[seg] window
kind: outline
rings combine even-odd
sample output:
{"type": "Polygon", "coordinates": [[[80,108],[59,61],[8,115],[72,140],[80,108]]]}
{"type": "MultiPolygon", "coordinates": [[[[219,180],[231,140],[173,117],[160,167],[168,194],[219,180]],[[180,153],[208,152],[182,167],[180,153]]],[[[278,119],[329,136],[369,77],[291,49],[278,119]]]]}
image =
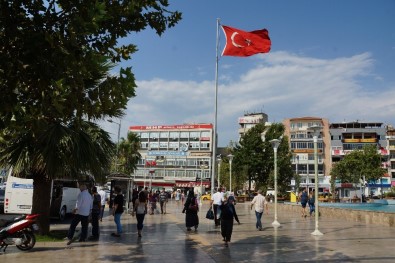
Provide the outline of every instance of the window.
{"type": "Polygon", "coordinates": [[[210,143],[208,142],[201,142],[200,145],[201,149],[209,149],[210,145],[210,143]]]}
{"type": "Polygon", "coordinates": [[[149,138],[149,133],[147,132],[143,132],[140,134],[140,138],[149,138]]]}
{"type": "Polygon", "coordinates": [[[156,149],[160,148],[159,147],[159,143],[157,142],[151,142],[149,145],[149,150],[156,149]]]}
{"type": "Polygon", "coordinates": [[[169,133],[167,132],[160,132],[160,138],[168,138],[169,137],[169,133]]]}
{"type": "Polygon", "coordinates": [[[169,150],[179,150],[179,142],[169,142],[169,150]]]}
{"type": "Polygon", "coordinates": [[[180,138],[189,138],[189,132],[180,132],[180,138]]]}
{"type": "Polygon", "coordinates": [[[190,136],[189,134],[190,138],[199,138],[200,137],[200,133],[198,132],[190,132],[190,136]]]}
{"type": "Polygon", "coordinates": [[[154,139],[154,140],[159,138],[159,133],[157,132],[154,132],[150,133],[150,139],[154,139]]]}
{"type": "Polygon", "coordinates": [[[166,142],[160,142],[159,145],[160,148],[163,149],[167,149],[168,145],[168,143],[166,142]]]}
{"type": "Polygon", "coordinates": [[[179,137],[179,132],[170,132],[170,134],[169,135],[171,140],[177,140],[179,137]]]}

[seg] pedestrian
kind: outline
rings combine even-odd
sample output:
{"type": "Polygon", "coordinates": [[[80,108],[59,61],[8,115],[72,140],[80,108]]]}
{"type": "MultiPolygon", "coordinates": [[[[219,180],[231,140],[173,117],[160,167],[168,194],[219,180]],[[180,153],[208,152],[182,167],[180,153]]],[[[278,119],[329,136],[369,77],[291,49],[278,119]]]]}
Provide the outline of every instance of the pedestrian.
{"type": "Polygon", "coordinates": [[[184,191],[182,191],[181,196],[181,203],[183,206],[185,198],[185,194],[184,191]]]}
{"type": "Polygon", "coordinates": [[[92,225],[92,236],[89,237],[89,239],[94,241],[99,239],[99,216],[101,212],[101,197],[98,193],[97,191],[97,187],[92,187],[92,207],[90,220],[92,225]]]}
{"type": "Polygon", "coordinates": [[[80,191],[78,195],[75,208],[73,210],[74,217],[73,218],[69,228],[67,238],[68,240],[67,245],[70,245],[73,241],[73,237],[77,226],[81,221],[81,234],[79,238],[79,242],[85,242],[87,237],[88,231],[89,217],[92,207],[92,197],[87,188],[88,187],[84,184],[79,185],[80,191]]]}
{"type": "Polygon", "coordinates": [[[253,206],[255,206],[256,224],[256,229],[259,229],[257,230],[261,231],[263,230],[261,220],[264,210],[266,200],[265,197],[262,196],[262,189],[261,191],[259,188],[258,193],[253,199],[251,202],[251,210],[253,206]]]}
{"type": "Polygon", "coordinates": [[[177,190],[175,193],[175,200],[178,208],[179,204],[181,198],[181,195],[180,190],[177,190]]]}
{"type": "Polygon", "coordinates": [[[230,193],[226,193],[225,195],[224,193],[224,198],[220,206],[221,213],[220,217],[221,225],[221,234],[226,247],[228,246],[228,241],[230,243],[233,230],[233,228],[234,218],[240,225],[240,222],[237,215],[235,207],[231,200],[229,200],[230,193]]]}
{"type": "Polygon", "coordinates": [[[301,193],[300,200],[302,208],[302,217],[307,217],[305,209],[306,209],[307,201],[308,203],[308,195],[306,189],[303,189],[303,192],[301,193]]]}
{"type": "Polygon", "coordinates": [[[101,187],[100,191],[97,193],[100,195],[101,199],[101,206],[99,218],[101,223],[102,221],[102,220],[104,213],[106,202],[107,201],[106,198],[106,192],[104,191],[104,187],[101,187]]]}
{"type": "Polygon", "coordinates": [[[266,211],[266,215],[270,214],[269,213],[269,209],[268,204],[270,201],[270,196],[268,195],[266,195],[265,199],[264,210],[266,211]]]}
{"type": "Polygon", "coordinates": [[[143,221],[144,223],[145,214],[147,214],[147,199],[144,192],[142,191],[141,191],[138,196],[138,198],[135,202],[134,210],[133,210],[136,215],[137,223],[138,237],[142,237],[143,221]]]}
{"type": "Polygon", "coordinates": [[[159,195],[159,200],[160,204],[161,214],[166,214],[166,204],[168,201],[168,196],[166,192],[165,193],[165,188],[162,188],[162,190],[160,194],[159,195]]]}
{"type": "Polygon", "coordinates": [[[196,232],[199,224],[199,221],[198,214],[199,208],[198,203],[193,191],[193,189],[192,189],[188,191],[188,195],[183,208],[182,213],[186,214],[185,218],[185,222],[187,229],[187,231],[191,231],[191,229],[193,226],[196,232]]]}
{"type": "Polygon", "coordinates": [[[132,196],[132,205],[134,211],[135,209],[135,203],[138,198],[139,194],[139,193],[136,187],[133,189],[132,196]]]}
{"type": "Polygon", "coordinates": [[[156,193],[155,193],[151,191],[149,194],[150,211],[150,215],[153,215],[157,207],[156,208],[157,198],[156,193]]]}
{"type": "Polygon", "coordinates": [[[116,225],[117,231],[116,233],[112,233],[111,235],[115,237],[120,237],[122,233],[122,227],[121,220],[121,216],[124,211],[123,206],[124,202],[124,198],[122,194],[121,188],[118,186],[117,185],[114,189],[116,195],[114,199],[113,209],[112,210],[112,214],[114,217],[114,221],[116,225]]]}
{"type": "Polygon", "coordinates": [[[213,207],[214,217],[215,226],[219,226],[220,224],[220,208],[219,208],[222,203],[224,193],[224,189],[222,188],[218,188],[218,191],[212,195],[211,200],[210,206],[212,206],[213,207]]]}
{"type": "Polygon", "coordinates": [[[310,210],[309,212],[311,218],[313,211],[315,214],[315,198],[314,193],[312,190],[309,195],[308,203],[309,205],[310,210]]]}

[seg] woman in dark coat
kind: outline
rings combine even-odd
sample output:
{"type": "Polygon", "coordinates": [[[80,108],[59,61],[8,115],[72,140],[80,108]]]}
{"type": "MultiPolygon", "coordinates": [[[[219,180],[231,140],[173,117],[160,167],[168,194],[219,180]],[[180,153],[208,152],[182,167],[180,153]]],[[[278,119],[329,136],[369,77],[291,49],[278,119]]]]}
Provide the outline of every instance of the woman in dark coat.
{"type": "Polygon", "coordinates": [[[221,216],[220,214],[221,230],[221,234],[226,247],[228,246],[228,242],[230,242],[232,233],[233,231],[233,223],[234,219],[240,224],[235,208],[234,204],[229,200],[228,199],[229,195],[227,192],[224,196],[224,200],[220,206],[221,216]]]}
{"type": "Polygon", "coordinates": [[[191,231],[191,227],[194,227],[196,232],[199,224],[199,221],[198,215],[199,207],[196,198],[194,194],[193,189],[190,189],[182,211],[182,213],[186,213],[185,221],[187,229],[187,231],[191,231]]]}

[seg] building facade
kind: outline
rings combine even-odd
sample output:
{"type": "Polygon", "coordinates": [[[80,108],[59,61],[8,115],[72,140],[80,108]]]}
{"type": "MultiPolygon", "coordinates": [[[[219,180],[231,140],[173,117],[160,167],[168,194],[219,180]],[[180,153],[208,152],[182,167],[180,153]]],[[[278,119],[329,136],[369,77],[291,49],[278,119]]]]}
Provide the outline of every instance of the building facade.
{"type": "Polygon", "coordinates": [[[140,138],[141,144],[140,154],[141,158],[133,175],[136,184],[142,187],[146,186],[153,189],[156,189],[164,187],[168,189],[196,187],[197,191],[204,191],[211,188],[211,173],[213,168],[212,161],[212,151],[213,125],[208,123],[200,124],[162,125],[150,126],[133,126],[129,127],[129,132],[133,132],[140,138]]]}
{"type": "Polygon", "coordinates": [[[391,184],[394,188],[395,186],[395,128],[391,126],[389,126],[387,130],[387,134],[386,138],[387,140],[388,160],[387,167],[388,165],[388,173],[391,179],[391,184]]]}
{"type": "Polygon", "coordinates": [[[248,130],[260,123],[264,123],[263,124],[268,122],[268,115],[264,113],[260,112],[262,113],[245,113],[243,117],[239,117],[238,119],[239,127],[238,131],[239,137],[239,142],[243,135],[247,133],[248,130]]]}
{"type": "MultiPolygon", "coordinates": [[[[370,122],[354,122],[330,123],[331,145],[331,149],[332,163],[335,163],[343,159],[346,154],[354,150],[361,150],[364,146],[373,145],[378,148],[378,152],[382,157],[382,167],[387,168],[388,161],[387,134],[387,128],[382,123],[370,122]]],[[[365,189],[364,194],[367,195],[380,195],[391,187],[391,180],[387,172],[381,179],[374,182],[372,181],[366,182],[359,186],[348,183],[337,182],[336,185],[340,192],[340,197],[345,197],[349,198],[355,192],[356,195],[361,195],[361,191],[356,189],[356,187],[360,187],[361,189],[365,189]]]]}
{"type": "Polygon", "coordinates": [[[316,117],[302,117],[298,118],[283,119],[283,123],[285,128],[285,135],[288,137],[289,141],[290,150],[292,154],[292,159],[291,161],[293,169],[300,177],[300,188],[307,188],[309,192],[313,190],[315,186],[314,149],[313,135],[310,129],[313,126],[319,126],[321,129],[317,142],[318,166],[318,187],[320,193],[330,191],[330,170],[331,164],[330,145],[329,124],[327,119],[316,117]]]}

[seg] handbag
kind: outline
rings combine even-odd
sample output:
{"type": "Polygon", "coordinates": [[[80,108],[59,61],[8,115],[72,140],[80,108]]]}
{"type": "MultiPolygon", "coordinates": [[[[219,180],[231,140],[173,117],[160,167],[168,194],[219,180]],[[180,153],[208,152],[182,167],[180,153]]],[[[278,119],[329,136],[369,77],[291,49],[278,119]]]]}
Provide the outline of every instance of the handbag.
{"type": "Polygon", "coordinates": [[[196,200],[195,198],[193,204],[192,201],[188,208],[190,211],[197,212],[198,210],[198,206],[196,200]]]}
{"type": "Polygon", "coordinates": [[[211,207],[210,208],[207,212],[206,214],[206,218],[210,220],[214,220],[214,213],[211,207]]]}

